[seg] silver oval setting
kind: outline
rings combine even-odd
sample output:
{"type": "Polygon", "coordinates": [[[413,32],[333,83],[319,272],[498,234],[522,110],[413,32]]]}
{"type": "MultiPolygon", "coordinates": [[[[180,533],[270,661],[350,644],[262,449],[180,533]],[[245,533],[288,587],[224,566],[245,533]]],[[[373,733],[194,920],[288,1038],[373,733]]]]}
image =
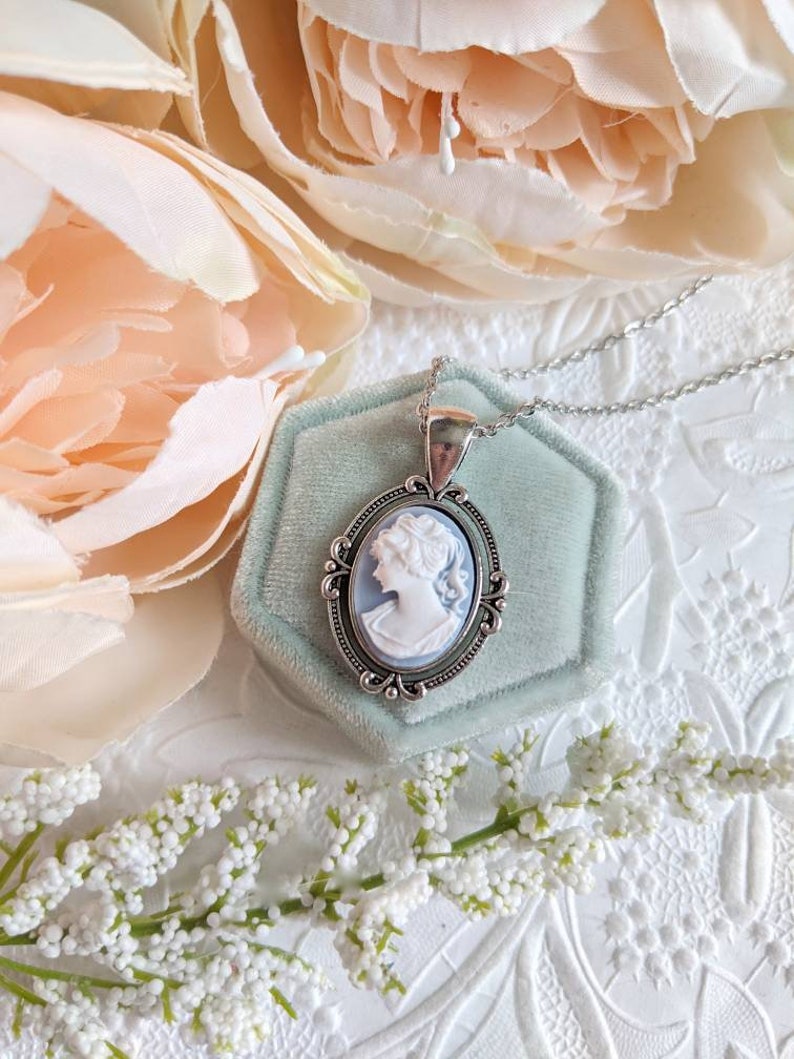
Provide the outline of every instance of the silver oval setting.
{"type": "Polygon", "coordinates": [[[322,585],[334,639],[347,664],[357,673],[361,689],[371,694],[383,693],[388,700],[415,701],[460,673],[472,661],[490,635],[499,632],[508,584],[489,525],[461,486],[453,483],[435,491],[426,477],[414,475],[401,486],[377,496],[333,542],[322,585]]]}

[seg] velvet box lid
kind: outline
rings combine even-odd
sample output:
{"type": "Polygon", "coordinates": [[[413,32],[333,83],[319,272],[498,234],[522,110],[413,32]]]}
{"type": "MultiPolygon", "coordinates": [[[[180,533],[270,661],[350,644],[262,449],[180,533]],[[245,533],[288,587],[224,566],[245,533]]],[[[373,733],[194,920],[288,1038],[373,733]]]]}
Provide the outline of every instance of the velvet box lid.
{"type": "MultiPolygon", "coordinates": [[[[326,713],[377,760],[392,762],[522,720],[587,695],[609,675],[612,663],[614,573],[621,526],[621,489],[607,470],[547,418],[537,413],[491,439],[475,442],[457,476],[490,523],[511,585],[501,631],[490,639],[463,673],[414,704],[394,703],[363,691],[336,648],[320,588],[330,544],[374,496],[424,471],[424,443],[414,411],[426,378],[424,373],[293,406],[283,414],[273,438],[234,583],[232,605],[234,616],[262,660],[299,701],[326,713]]],[[[462,407],[488,422],[520,401],[492,375],[458,364],[449,365],[434,397],[437,405],[462,407]]]]}

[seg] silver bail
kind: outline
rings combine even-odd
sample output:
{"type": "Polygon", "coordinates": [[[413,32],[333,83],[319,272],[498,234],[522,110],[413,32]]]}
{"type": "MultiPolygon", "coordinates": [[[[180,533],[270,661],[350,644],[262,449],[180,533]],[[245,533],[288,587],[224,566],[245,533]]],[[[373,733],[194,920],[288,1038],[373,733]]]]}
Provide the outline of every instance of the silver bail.
{"type": "Polygon", "coordinates": [[[477,422],[476,416],[464,410],[453,408],[436,408],[428,409],[427,415],[425,439],[425,449],[428,478],[434,491],[438,492],[448,484],[462,463],[471,442],[477,422]]]}

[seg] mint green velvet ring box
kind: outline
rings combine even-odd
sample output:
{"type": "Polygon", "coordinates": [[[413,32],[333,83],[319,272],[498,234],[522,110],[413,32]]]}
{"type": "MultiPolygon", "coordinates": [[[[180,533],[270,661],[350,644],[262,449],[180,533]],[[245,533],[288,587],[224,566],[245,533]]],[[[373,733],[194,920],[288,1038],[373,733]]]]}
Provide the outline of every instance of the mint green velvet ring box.
{"type": "MultiPolygon", "coordinates": [[[[510,586],[500,632],[490,637],[465,670],[415,703],[396,702],[364,691],[337,648],[320,588],[331,544],[374,497],[425,471],[423,438],[414,412],[427,377],[424,373],[292,406],[276,428],[233,587],[232,610],[241,629],[252,642],[262,662],[298,701],[328,715],[374,758],[389,763],[518,722],[586,696],[607,677],[612,667],[614,578],[621,526],[621,491],[615,479],[575,441],[543,415],[535,414],[493,438],[475,441],[456,477],[490,524],[510,586]]],[[[488,423],[521,401],[493,376],[453,362],[443,374],[433,404],[466,409],[488,423]]]]}

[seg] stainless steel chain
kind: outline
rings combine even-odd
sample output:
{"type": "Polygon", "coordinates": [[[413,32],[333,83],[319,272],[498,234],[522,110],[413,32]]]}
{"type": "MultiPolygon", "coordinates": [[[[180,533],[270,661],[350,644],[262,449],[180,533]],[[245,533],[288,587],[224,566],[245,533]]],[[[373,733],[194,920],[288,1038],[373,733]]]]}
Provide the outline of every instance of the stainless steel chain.
{"type": "MultiPolygon", "coordinates": [[[[477,424],[473,437],[490,437],[541,410],[564,415],[593,417],[645,411],[778,363],[794,359],[794,347],[785,347],[740,362],[664,390],[624,401],[588,405],[568,403],[535,396],[510,412],[503,413],[491,424],[477,424]]],[[[609,349],[624,340],[652,326],[669,315],[712,280],[713,276],[704,276],[695,281],[646,317],[630,322],[623,329],[596,342],[533,367],[522,369],[504,369],[497,373],[504,377],[525,379],[555,371],[609,349]]],[[[426,384],[416,410],[422,433],[426,433],[428,412],[442,372],[453,358],[441,355],[433,360],[426,384]]]]}
{"type": "Polygon", "coordinates": [[[641,412],[701,391],[774,364],[794,359],[794,347],[786,347],[735,364],[659,392],[621,402],[587,405],[574,405],[539,397],[534,397],[510,413],[503,413],[492,424],[478,425],[475,429],[475,437],[492,437],[500,430],[513,426],[517,420],[530,416],[538,409],[564,415],[589,417],[641,412]]]}
{"type": "Polygon", "coordinates": [[[713,280],[713,275],[706,275],[697,279],[672,298],[646,316],[626,324],[621,331],[609,335],[591,344],[527,368],[503,368],[497,373],[502,377],[526,380],[531,377],[541,376],[564,368],[573,363],[579,363],[593,355],[607,351],[624,340],[652,327],[657,323],[670,315],[713,280]]]}

